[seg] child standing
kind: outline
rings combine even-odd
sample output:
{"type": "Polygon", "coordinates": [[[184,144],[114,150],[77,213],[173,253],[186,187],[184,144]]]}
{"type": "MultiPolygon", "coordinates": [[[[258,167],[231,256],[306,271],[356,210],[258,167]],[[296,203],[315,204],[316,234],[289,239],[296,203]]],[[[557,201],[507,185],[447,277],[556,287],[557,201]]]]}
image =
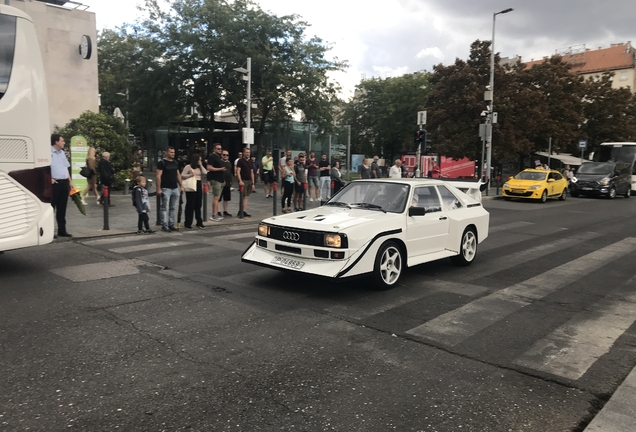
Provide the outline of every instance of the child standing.
{"type": "Polygon", "coordinates": [[[149,218],[148,214],[150,211],[149,196],[148,192],[145,188],[146,184],[146,180],[144,176],[139,176],[135,179],[137,184],[133,189],[133,194],[135,206],[138,213],[138,229],[137,234],[151,234],[155,232],[149,228],[149,218]],[[145,230],[142,230],[143,226],[145,226],[145,230]]]}

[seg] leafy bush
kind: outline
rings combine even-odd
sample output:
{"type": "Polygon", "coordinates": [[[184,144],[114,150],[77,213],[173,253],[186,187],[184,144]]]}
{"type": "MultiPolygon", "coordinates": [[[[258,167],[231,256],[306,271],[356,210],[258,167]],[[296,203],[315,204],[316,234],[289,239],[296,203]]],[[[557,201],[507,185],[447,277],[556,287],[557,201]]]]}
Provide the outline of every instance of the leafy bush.
{"type": "Polygon", "coordinates": [[[133,164],[133,144],[127,140],[128,131],[124,124],[118,119],[112,116],[96,112],[86,111],[77,118],[72,120],[64,126],[55,128],[55,132],[63,136],[68,143],[73,136],[80,135],[86,138],[88,146],[95,147],[98,159],[103,152],[109,152],[111,155],[110,161],[116,171],[113,189],[123,188],[124,183],[124,179],[129,178],[130,170],[133,164]]]}

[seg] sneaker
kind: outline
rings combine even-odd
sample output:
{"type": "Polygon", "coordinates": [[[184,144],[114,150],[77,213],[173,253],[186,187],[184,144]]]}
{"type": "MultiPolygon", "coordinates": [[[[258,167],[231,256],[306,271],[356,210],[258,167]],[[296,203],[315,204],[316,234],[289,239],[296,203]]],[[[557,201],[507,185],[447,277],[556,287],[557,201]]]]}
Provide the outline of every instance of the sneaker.
{"type": "Polygon", "coordinates": [[[191,227],[185,226],[185,229],[188,230],[193,230],[193,227],[189,226],[191,227]]]}
{"type": "Polygon", "coordinates": [[[143,230],[139,230],[135,233],[138,235],[140,235],[144,233],[144,232],[143,230]]]}
{"type": "Polygon", "coordinates": [[[312,202],[315,200],[312,198],[310,198],[309,201],[312,202]]]}
{"type": "Polygon", "coordinates": [[[251,215],[244,211],[243,214],[244,217],[251,217],[251,215]]]}
{"type": "Polygon", "coordinates": [[[171,230],[166,226],[162,226],[161,230],[164,232],[171,232],[171,230]]]}
{"type": "Polygon", "coordinates": [[[149,230],[145,230],[144,233],[145,234],[153,234],[157,231],[151,230],[153,229],[147,229],[149,230]]]}
{"type": "Polygon", "coordinates": [[[233,191],[236,189],[233,187],[231,187],[230,190],[233,191]]]}
{"type": "Polygon", "coordinates": [[[197,225],[197,228],[201,230],[204,230],[205,228],[205,226],[201,225],[197,225]]]}
{"type": "Polygon", "coordinates": [[[172,226],[170,226],[169,229],[170,232],[174,232],[179,230],[176,227],[172,226]]]}
{"type": "Polygon", "coordinates": [[[223,216],[220,211],[219,213],[218,211],[217,216],[223,217],[221,216],[223,216]]]}
{"type": "Polygon", "coordinates": [[[217,216],[215,215],[211,216],[209,218],[210,221],[216,220],[214,218],[217,216]]]}
{"type": "Polygon", "coordinates": [[[70,237],[68,238],[72,237],[72,235],[66,232],[64,233],[58,233],[57,235],[60,237],[70,237]]]}
{"type": "Polygon", "coordinates": [[[229,212],[225,211],[223,212],[223,216],[228,217],[232,217],[232,216],[229,212]]]}
{"type": "Polygon", "coordinates": [[[213,216],[210,220],[215,222],[219,222],[219,221],[223,220],[223,217],[221,217],[217,215],[213,216]]]}

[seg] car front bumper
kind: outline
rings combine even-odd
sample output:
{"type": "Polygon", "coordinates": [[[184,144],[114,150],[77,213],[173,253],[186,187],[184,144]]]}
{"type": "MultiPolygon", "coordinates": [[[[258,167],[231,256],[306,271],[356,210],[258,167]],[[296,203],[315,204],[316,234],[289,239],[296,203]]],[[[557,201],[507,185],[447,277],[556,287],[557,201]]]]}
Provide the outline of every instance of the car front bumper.
{"type": "Polygon", "coordinates": [[[531,190],[521,189],[502,189],[502,196],[506,197],[515,198],[541,199],[542,194],[544,189],[531,190]]]}

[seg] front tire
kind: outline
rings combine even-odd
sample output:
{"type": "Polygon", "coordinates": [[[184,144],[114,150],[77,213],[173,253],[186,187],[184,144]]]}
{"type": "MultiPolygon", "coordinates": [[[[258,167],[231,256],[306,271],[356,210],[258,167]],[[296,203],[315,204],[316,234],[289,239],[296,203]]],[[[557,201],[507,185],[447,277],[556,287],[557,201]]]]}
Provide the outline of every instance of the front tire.
{"type": "Polygon", "coordinates": [[[579,196],[579,193],[577,192],[570,192],[570,195],[575,198],[579,196]]]}
{"type": "Polygon", "coordinates": [[[392,241],[386,241],[380,248],[376,257],[374,267],[373,276],[376,288],[383,290],[387,290],[393,288],[398,281],[403,271],[405,263],[403,257],[402,251],[396,242],[392,241]]]}
{"type": "Polygon", "coordinates": [[[545,203],[547,201],[548,197],[547,190],[544,190],[542,194],[540,199],[541,203],[545,203]]]}
{"type": "Polygon", "coordinates": [[[631,187],[628,187],[628,188],[625,194],[624,193],[624,198],[630,198],[631,194],[631,187]]]}
{"type": "Polygon", "coordinates": [[[616,196],[616,190],[614,186],[612,186],[607,196],[608,199],[614,199],[616,196]]]}
{"type": "Polygon", "coordinates": [[[460,246],[460,251],[459,255],[451,257],[451,261],[455,264],[461,266],[467,266],[471,264],[474,260],[476,256],[477,252],[477,236],[474,227],[467,227],[462,235],[460,246]]]}

